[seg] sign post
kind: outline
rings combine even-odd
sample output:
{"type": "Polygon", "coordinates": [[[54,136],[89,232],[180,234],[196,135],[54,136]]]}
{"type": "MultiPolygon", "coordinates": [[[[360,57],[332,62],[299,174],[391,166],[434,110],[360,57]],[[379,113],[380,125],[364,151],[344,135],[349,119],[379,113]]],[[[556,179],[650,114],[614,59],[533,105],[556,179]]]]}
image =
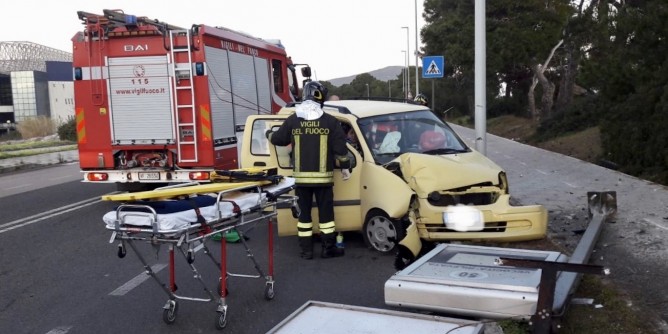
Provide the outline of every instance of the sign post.
{"type": "MultiPolygon", "coordinates": [[[[444,56],[426,56],[422,58],[423,65],[422,70],[422,78],[442,78],[444,75],[444,56]]],[[[432,102],[432,109],[436,108],[435,107],[435,100],[434,83],[432,80],[432,92],[431,96],[432,102]]]]}

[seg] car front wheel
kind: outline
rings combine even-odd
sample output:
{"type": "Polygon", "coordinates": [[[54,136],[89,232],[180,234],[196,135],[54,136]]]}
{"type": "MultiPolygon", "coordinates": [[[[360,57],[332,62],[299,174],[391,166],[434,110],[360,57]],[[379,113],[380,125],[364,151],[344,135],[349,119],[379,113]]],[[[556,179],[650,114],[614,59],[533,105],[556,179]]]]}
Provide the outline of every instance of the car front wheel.
{"type": "Polygon", "coordinates": [[[399,235],[398,226],[398,222],[391,219],[383,212],[379,210],[373,210],[368,215],[363,227],[364,239],[368,246],[380,252],[385,253],[392,251],[395,247],[399,235]]]}

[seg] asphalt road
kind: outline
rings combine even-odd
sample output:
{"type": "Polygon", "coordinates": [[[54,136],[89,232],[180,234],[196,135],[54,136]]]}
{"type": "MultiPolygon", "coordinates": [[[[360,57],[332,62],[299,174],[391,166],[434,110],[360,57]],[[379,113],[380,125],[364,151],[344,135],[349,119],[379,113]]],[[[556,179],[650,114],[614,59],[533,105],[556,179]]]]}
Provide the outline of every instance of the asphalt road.
{"type": "MultiPolygon", "coordinates": [[[[62,183],[41,187],[56,174],[52,168],[0,176],[0,287],[0,333],[215,333],[216,303],[181,301],[176,322],[169,326],[162,321],[162,307],[168,298],[158,285],[144,274],[142,266],[131,250],[123,260],[116,256],[116,244],[109,244],[110,234],[104,227],[101,218],[114,205],[97,201],[100,195],[113,191],[113,186],[83,184],[63,178],[62,183]],[[14,181],[6,178],[28,180],[38,186],[8,193],[6,185],[14,181]],[[85,206],[78,208],[62,209],[73,202],[85,206]]],[[[587,191],[616,191],[619,210],[614,224],[605,225],[593,260],[612,269],[610,279],[629,292],[634,304],[655,311],[662,319],[668,319],[668,292],[663,283],[668,276],[668,211],[668,192],[666,188],[574,159],[488,135],[487,155],[507,170],[514,200],[522,204],[543,204],[548,208],[550,217],[549,235],[571,250],[579,238],[577,231],[587,227],[587,191]]],[[[384,282],[394,273],[392,256],[385,256],[366,249],[359,234],[348,234],[346,238],[346,257],[307,261],[299,259],[296,238],[287,237],[275,238],[275,298],[270,301],[264,300],[264,280],[233,277],[229,279],[228,322],[225,333],[265,333],[308,300],[313,300],[387,309],[383,295],[384,282]]],[[[183,259],[177,258],[177,294],[197,297],[205,297],[183,259]]],[[[267,269],[267,225],[259,224],[248,232],[250,246],[262,269],[267,269]]],[[[228,246],[230,272],[254,274],[254,270],[239,243],[228,246]]],[[[195,264],[210,288],[215,288],[218,275],[216,266],[199,251],[195,264]]],[[[142,252],[166,281],[166,247],[157,252],[148,245],[142,245],[142,252]]],[[[471,144],[474,130],[454,127],[471,144]]],[[[219,256],[218,242],[208,243],[215,257],[219,256]]]]}
{"type": "MultiPolygon", "coordinates": [[[[144,274],[142,265],[130,249],[124,259],[118,258],[116,244],[109,244],[110,234],[104,227],[101,217],[113,207],[110,203],[97,201],[100,195],[113,191],[115,186],[93,185],[72,181],[0,198],[0,296],[0,333],[215,333],[216,303],[180,301],[177,321],[172,326],[162,322],[162,308],[168,298],[158,285],[144,274]],[[84,202],[88,205],[73,211],[57,214],[67,204],[84,202]],[[41,212],[50,212],[44,219],[33,222],[41,212]],[[24,222],[23,217],[34,217],[24,222]]],[[[264,297],[265,280],[261,279],[229,277],[228,324],[224,331],[230,333],[265,333],[308,300],[316,300],[372,307],[384,307],[383,284],[394,272],[392,256],[385,256],[366,249],[359,234],[346,235],[347,252],[345,258],[306,261],[299,258],[296,237],[275,238],[275,298],[268,302],[264,297]]],[[[248,243],[262,270],[268,269],[267,228],[266,224],[248,225],[248,243]]],[[[206,297],[183,259],[176,257],[178,295],[202,298],[206,297]]],[[[241,244],[228,244],[230,273],[256,274],[241,244]]],[[[139,244],[141,251],[165,282],[167,278],[167,259],[166,246],[161,249],[159,255],[148,245],[139,244]]],[[[218,268],[201,252],[197,252],[195,264],[210,289],[217,287],[218,268]]],[[[22,176],[37,181],[54,174],[48,169],[41,169],[22,176]]],[[[219,242],[210,241],[209,245],[215,257],[219,259],[219,242]]],[[[6,182],[4,174],[0,179],[6,182]]]]}

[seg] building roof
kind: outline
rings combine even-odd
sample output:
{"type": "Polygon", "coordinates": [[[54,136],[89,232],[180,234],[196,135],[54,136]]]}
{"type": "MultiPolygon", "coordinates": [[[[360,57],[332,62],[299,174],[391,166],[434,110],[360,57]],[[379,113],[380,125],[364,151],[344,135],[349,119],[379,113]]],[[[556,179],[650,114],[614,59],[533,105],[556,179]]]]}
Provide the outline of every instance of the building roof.
{"type": "Polygon", "coordinates": [[[24,41],[7,41],[5,42],[0,42],[0,73],[9,73],[15,71],[39,71],[46,72],[46,61],[57,61],[72,62],[72,54],[68,52],[56,49],[35,43],[24,41]]]}

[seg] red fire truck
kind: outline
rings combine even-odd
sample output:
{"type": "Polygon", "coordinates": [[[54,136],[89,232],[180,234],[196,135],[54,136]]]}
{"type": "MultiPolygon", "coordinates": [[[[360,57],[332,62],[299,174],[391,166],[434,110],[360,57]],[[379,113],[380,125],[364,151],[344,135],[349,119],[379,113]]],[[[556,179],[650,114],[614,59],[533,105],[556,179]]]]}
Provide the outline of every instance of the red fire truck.
{"type": "Polygon", "coordinates": [[[102,15],[78,12],[85,29],[72,37],[75,108],[80,165],[84,182],[117,183],[122,190],[143,190],[151,185],[175,182],[208,181],[213,169],[235,169],[240,165],[238,151],[246,118],[250,115],[275,113],[283,106],[301,99],[296,68],[300,68],[303,80],[310,80],[311,69],[305,64],[294,64],[279,41],[264,40],[225,28],[199,25],[187,29],[150,19],[127,14],[119,10],[104,10],[102,15]]]}

